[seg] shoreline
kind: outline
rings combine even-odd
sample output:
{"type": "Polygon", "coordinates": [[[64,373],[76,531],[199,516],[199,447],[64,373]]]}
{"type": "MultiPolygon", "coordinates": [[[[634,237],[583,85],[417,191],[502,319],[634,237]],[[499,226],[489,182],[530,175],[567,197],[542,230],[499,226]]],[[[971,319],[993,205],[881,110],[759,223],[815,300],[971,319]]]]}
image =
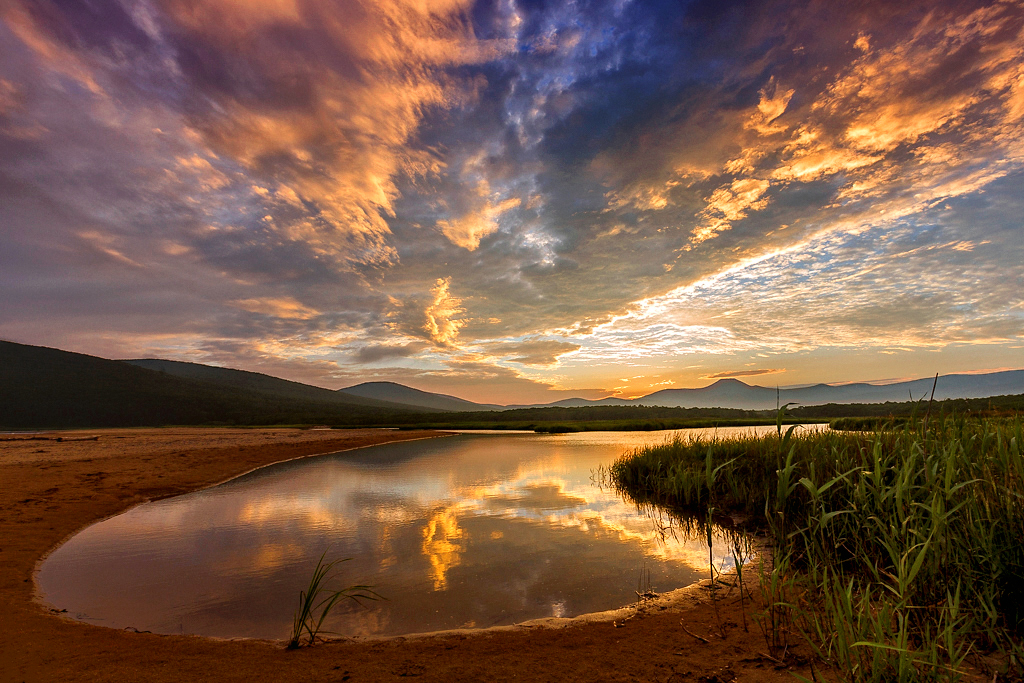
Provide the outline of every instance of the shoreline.
{"type": "MultiPolygon", "coordinates": [[[[100,518],[95,519],[70,533],[48,549],[36,562],[32,572],[33,600],[44,610],[66,619],[102,628],[112,628],[65,616],[63,611],[47,601],[41,594],[37,578],[42,565],[48,557],[71,539],[88,528],[151,502],[168,499],[217,487],[263,469],[294,461],[331,455],[384,445],[388,443],[415,441],[453,436],[457,434],[440,432],[432,435],[362,445],[341,449],[296,456],[259,465],[216,482],[200,486],[185,492],[154,496],[137,502],[127,507],[100,518]]],[[[250,638],[220,638],[198,634],[184,634],[196,637],[209,638],[216,640],[258,640],[268,642],[287,642],[270,639],[250,638]]],[[[79,439],[83,441],[93,439],[79,439]]],[[[38,432],[44,434],[51,432],[38,432]]]]}
{"type": "Polygon", "coordinates": [[[36,595],[35,569],[50,552],[85,527],[145,502],[210,487],[272,464],[397,441],[444,436],[436,432],[365,430],[328,431],[276,429],[256,430],[171,428],[164,430],[103,430],[60,432],[63,437],[99,435],[99,440],[66,438],[62,442],[22,439],[0,442],[0,605],[6,617],[0,624],[0,680],[25,681],[70,680],[134,681],[253,680],[393,681],[410,676],[436,681],[509,679],[532,681],[655,680],[691,680],[690,676],[729,671],[751,681],[793,680],[786,668],[761,655],[760,633],[740,631],[738,606],[718,604],[727,636],[696,642],[691,633],[713,633],[715,616],[702,597],[700,583],[677,589],[637,609],[633,606],[569,618],[548,617],[512,625],[364,639],[335,640],[296,651],[285,651],[281,641],[138,633],[93,625],[56,613],[36,595]]]}
{"type": "MultiPolygon", "coordinates": [[[[680,610],[687,599],[701,602],[700,592],[705,579],[699,579],[690,584],[657,594],[653,598],[600,611],[584,613],[570,617],[538,617],[510,624],[481,627],[444,629],[389,635],[361,636],[343,636],[324,638],[325,642],[368,642],[415,639],[505,631],[527,628],[543,628],[558,629],[586,623],[611,622],[634,618],[646,609],[680,610]]],[[[261,470],[294,461],[345,453],[397,442],[389,441],[283,459],[257,466],[214,483],[201,486],[186,492],[153,497],[136,503],[102,518],[96,519],[73,531],[46,551],[37,561],[32,574],[33,600],[43,610],[59,618],[100,628],[119,629],[68,616],[64,610],[44,599],[38,583],[38,575],[44,562],[56,551],[70,540],[90,527],[149,503],[214,488],[261,470]]],[[[285,645],[288,639],[212,636],[198,633],[178,634],[155,633],[158,635],[183,635],[220,641],[257,641],[285,645]]],[[[406,442],[457,436],[462,432],[439,431],[435,434],[400,440],[406,442]]],[[[719,575],[727,579],[735,575],[735,569],[719,575]]],[[[91,441],[93,438],[81,438],[77,441],[91,441]]],[[[67,439],[62,442],[72,442],[77,439],[67,439]]]]}

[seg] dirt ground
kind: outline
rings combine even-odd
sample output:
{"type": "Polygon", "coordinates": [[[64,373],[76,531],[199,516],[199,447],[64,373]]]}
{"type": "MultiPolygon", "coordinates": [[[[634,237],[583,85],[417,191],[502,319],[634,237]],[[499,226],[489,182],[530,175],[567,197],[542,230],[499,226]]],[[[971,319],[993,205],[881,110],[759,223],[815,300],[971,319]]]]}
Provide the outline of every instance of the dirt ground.
{"type": "Polygon", "coordinates": [[[181,429],[105,430],[0,436],[0,681],[393,681],[412,678],[422,681],[636,681],[723,683],[729,681],[794,681],[793,672],[811,676],[803,652],[792,650],[786,666],[768,657],[764,640],[755,624],[745,633],[736,594],[721,601],[720,619],[727,629],[723,639],[714,612],[699,591],[691,591],[678,609],[653,609],[618,622],[588,622],[561,628],[530,627],[367,642],[335,642],[287,652],[281,643],[247,640],[224,641],[192,636],[167,636],[121,631],[76,622],[53,613],[34,599],[33,571],[41,557],[78,529],[144,501],[174,495],[223,481],[260,466],[288,459],[394,441],[439,436],[432,432],[402,432],[381,430],[181,429]]]}

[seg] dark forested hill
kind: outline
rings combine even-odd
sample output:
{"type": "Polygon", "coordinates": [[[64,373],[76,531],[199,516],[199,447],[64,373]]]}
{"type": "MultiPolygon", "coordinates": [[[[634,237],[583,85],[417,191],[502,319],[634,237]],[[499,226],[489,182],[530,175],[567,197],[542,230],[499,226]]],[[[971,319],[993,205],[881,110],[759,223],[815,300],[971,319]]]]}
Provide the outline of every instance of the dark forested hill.
{"type": "Polygon", "coordinates": [[[148,369],[162,372],[179,377],[212,383],[223,387],[271,394],[284,398],[349,405],[357,405],[378,408],[389,411],[410,409],[406,402],[391,402],[370,397],[363,397],[283,379],[260,373],[179,361],[156,359],[135,359],[122,362],[148,369]]]}
{"type": "Polygon", "coordinates": [[[204,371],[196,370],[191,378],[132,364],[49,348],[0,341],[0,428],[11,429],[223,424],[251,425],[272,424],[350,423],[410,410],[409,406],[393,406],[329,391],[288,382],[264,376],[265,380],[236,376],[220,369],[199,378],[204,371]],[[217,380],[230,375],[231,381],[217,380]]]}

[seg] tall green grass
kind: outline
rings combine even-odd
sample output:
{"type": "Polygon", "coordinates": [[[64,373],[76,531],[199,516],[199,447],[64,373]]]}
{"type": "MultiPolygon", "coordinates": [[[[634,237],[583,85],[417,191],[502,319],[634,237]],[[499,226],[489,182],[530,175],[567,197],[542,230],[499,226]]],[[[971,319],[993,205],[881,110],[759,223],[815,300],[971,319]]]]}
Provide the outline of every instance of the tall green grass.
{"type": "Polygon", "coordinates": [[[1013,672],[1024,665],[1021,635],[1024,624],[1024,433],[1021,422],[932,417],[931,422],[914,421],[873,432],[824,432],[746,437],[741,439],[676,441],[631,452],[610,467],[610,482],[639,504],[659,504],[703,514],[712,506],[719,514],[739,511],[753,515],[772,546],[772,562],[760,570],[764,608],[760,621],[773,656],[782,654],[790,637],[805,638],[819,656],[850,681],[957,680],[968,671],[1013,672]]]}

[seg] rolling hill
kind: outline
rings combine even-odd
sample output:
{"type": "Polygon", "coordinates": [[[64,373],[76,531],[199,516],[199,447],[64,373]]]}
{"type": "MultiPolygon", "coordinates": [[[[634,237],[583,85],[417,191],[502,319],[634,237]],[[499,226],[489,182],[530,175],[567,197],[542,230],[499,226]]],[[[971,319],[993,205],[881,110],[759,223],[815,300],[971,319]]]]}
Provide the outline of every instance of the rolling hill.
{"type": "Polygon", "coordinates": [[[194,364],[167,365],[162,370],[55,349],[0,341],[0,429],[79,428],[220,424],[246,425],[331,423],[348,424],[362,420],[379,420],[391,414],[413,410],[408,406],[393,406],[310,387],[250,373],[180,367],[194,364]],[[186,371],[194,376],[178,376],[168,370],[186,371]],[[228,382],[218,382],[216,377],[229,377],[228,382]]]}
{"type": "Polygon", "coordinates": [[[368,382],[338,390],[338,393],[370,400],[375,400],[440,411],[472,411],[505,410],[506,406],[487,404],[480,404],[452,396],[424,391],[393,382],[368,382]]]}
{"type": "Polygon", "coordinates": [[[394,402],[321,388],[260,373],[179,361],[156,359],[135,359],[121,362],[187,379],[212,383],[224,387],[273,395],[296,400],[371,407],[392,411],[402,411],[410,409],[405,402],[394,402]]]}

